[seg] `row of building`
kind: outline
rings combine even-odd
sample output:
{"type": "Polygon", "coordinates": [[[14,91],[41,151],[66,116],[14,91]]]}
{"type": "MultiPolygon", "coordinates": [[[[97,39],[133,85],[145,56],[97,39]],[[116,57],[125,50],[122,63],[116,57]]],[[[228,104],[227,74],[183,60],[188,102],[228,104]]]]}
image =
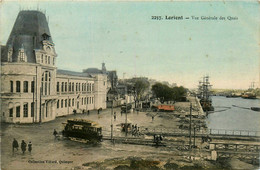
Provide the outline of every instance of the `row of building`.
{"type": "Polygon", "coordinates": [[[53,120],[57,117],[71,114],[75,111],[82,112],[95,109],[106,108],[107,92],[109,87],[108,74],[105,69],[104,63],[101,72],[92,72],[94,69],[87,69],[82,72],[77,72],[66,70],[59,70],[56,66],[56,60],[57,56],[46,18],[45,14],[39,11],[20,11],[18,15],[5,47],[1,45],[1,121],[12,123],[25,123],[44,122],[53,120]]]}

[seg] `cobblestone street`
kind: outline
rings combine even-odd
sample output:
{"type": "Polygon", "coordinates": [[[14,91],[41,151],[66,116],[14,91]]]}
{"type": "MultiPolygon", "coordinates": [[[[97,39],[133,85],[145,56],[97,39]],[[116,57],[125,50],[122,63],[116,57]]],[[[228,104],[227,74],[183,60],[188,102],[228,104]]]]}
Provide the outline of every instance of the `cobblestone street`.
{"type": "MultiPolygon", "coordinates": [[[[2,147],[2,156],[3,168],[8,167],[11,169],[15,169],[22,167],[28,169],[43,168],[51,168],[55,169],[64,168],[71,168],[77,166],[81,166],[83,163],[100,160],[108,158],[134,156],[140,156],[145,157],[145,155],[151,156],[155,153],[158,157],[158,152],[162,150],[161,148],[156,148],[148,146],[142,146],[118,144],[112,145],[110,141],[104,141],[97,146],[92,146],[68,140],[63,140],[55,139],[52,133],[55,128],[59,133],[63,130],[62,122],[66,122],[67,119],[72,118],[84,118],[98,122],[103,128],[103,135],[110,135],[111,113],[111,109],[106,109],[99,114],[95,111],[91,111],[90,115],[84,114],[70,115],[66,117],[60,117],[53,121],[45,123],[29,125],[23,124],[24,125],[12,124],[2,124],[2,139],[1,143],[2,147]],[[32,151],[31,155],[27,150],[23,156],[20,148],[21,140],[25,140],[27,144],[30,140],[32,143],[32,151]],[[12,143],[14,137],[19,142],[19,150],[12,153],[12,143]],[[41,161],[46,161],[46,160],[50,162],[41,163],[41,161]]],[[[174,126],[173,120],[166,120],[156,116],[152,122],[151,116],[146,116],[146,113],[142,112],[138,113],[134,112],[128,114],[128,121],[138,126],[151,128],[160,127],[165,127],[163,128],[174,126]]],[[[114,127],[114,135],[125,135],[120,132],[120,127],[115,125],[125,122],[125,114],[121,114],[119,108],[113,109],[117,114],[116,120],[112,120],[114,127]]]]}

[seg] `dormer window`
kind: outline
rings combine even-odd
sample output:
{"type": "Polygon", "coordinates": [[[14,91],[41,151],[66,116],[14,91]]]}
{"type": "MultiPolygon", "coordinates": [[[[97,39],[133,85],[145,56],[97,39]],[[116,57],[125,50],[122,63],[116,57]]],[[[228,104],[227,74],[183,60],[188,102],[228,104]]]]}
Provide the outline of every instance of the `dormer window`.
{"type": "Polygon", "coordinates": [[[26,62],[26,57],[25,52],[23,48],[22,48],[20,49],[19,50],[19,54],[18,52],[19,57],[18,57],[20,62],[26,62]]]}
{"type": "Polygon", "coordinates": [[[9,48],[8,53],[8,62],[12,62],[12,58],[13,50],[12,48],[9,48]]]}
{"type": "Polygon", "coordinates": [[[21,50],[19,56],[20,54],[20,61],[23,61],[24,63],[25,59],[24,52],[22,51],[21,50]]]}

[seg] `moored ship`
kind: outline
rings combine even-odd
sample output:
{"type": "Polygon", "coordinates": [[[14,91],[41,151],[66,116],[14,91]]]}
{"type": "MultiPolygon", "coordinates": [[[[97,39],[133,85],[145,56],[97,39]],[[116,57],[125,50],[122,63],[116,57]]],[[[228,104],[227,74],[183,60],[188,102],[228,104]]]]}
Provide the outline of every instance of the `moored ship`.
{"type": "Polygon", "coordinates": [[[236,98],[241,97],[241,95],[233,93],[232,93],[228,95],[226,95],[226,98],[236,98]]]}
{"type": "Polygon", "coordinates": [[[209,78],[209,76],[205,76],[204,78],[203,76],[203,80],[201,83],[200,81],[198,94],[200,101],[200,103],[202,107],[203,111],[214,111],[214,107],[212,105],[212,101],[210,96],[211,94],[210,89],[212,85],[210,85],[209,78]]]}
{"type": "Polygon", "coordinates": [[[251,92],[245,92],[241,97],[245,99],[256,99],[256,94],[255,94],[251,92]]]}

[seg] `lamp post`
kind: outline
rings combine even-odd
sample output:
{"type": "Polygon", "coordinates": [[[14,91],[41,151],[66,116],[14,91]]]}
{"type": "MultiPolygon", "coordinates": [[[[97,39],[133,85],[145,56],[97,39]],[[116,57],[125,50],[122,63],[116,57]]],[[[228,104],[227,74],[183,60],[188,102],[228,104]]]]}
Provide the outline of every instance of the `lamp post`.
{"type": "Polygon", "coordinates": [[[195,124],[194,125],[194,137],[193,146],[195,149],[196,144],[195,146],[196,133],[195,135],[196,129],[197,128],[195,124]]]}
{"type": "Polygon", "coordinates": [[[189,147],[191,150],[191,123],[192,109],[192,103],[190,103],[190,119],[189,132],[189,147]]]}
{"type": "Polygon", "coordinates": [[[126,117],[125,122],[125,135],[127,138],[127,132],[128,134],[127,130],[128,131],[127,118],[127,103],[125,103],[126,107],[125,110],[126,112],[125,113],[126,117]]]}
{"type": "Polygon", "coordinates": [[[113,123],[112,119],[113,115],[113,100],[112,98],[111,105],[112,103],[111,110],[111,142],[113,139],[113,123]]]}

